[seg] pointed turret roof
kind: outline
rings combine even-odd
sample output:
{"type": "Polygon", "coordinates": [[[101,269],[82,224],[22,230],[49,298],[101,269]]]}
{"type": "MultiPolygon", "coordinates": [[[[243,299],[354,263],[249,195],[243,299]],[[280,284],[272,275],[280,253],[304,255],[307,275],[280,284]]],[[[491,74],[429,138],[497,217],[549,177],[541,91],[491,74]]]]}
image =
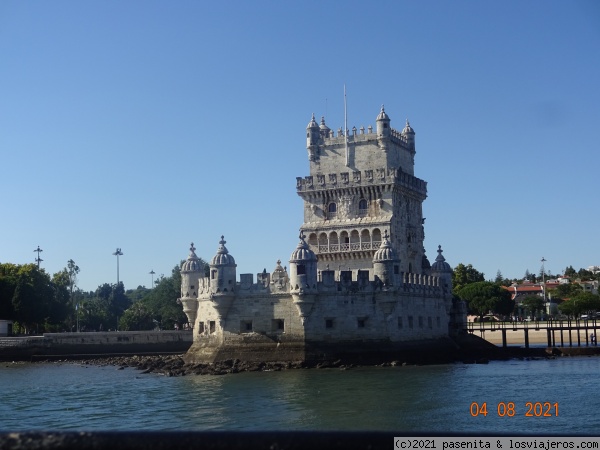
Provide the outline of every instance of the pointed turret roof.
{"type": "Polygon", "coordinates": [[[216,255],[211,259],[211,265],[230,265],[235,264],[235,260],[229,253],[225,246],[226,240],[225,242],[224,237],[222,234],[219,244],[216,255]]]}
{"type": "Polygon", "coordinates": [[[186,261],[182,264],[181,268],[181,272],[199,272],[203,270],[200,258],[199,259],[195,253],[195,249],[193,241],[190,245],[190,253],[186,261]]]}

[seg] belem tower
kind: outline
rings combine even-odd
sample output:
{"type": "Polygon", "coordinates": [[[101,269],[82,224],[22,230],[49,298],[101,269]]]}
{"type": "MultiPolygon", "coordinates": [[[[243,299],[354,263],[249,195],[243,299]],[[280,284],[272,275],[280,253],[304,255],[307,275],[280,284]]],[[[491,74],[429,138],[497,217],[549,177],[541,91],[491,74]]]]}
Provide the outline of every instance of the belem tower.
{"type": "Polygon", "coordinates": [[[182,281],[180,301],[193,329],[193,343],[185,357],[187,362],[213,362],[230,359],[253,361],[315,361],[339,358],[365,358],[451,346],[453,334],[464,327],[465,317],[464,304],[452,300],[452,270],[438,246],[436,261],[430,265],[424,250],[424,221],[421,205],[427,196],[427,183],[414,175],[415,133],[408,122],[401,132],[391,128],[389,117],[382,106],[374,127],[333,132],[322,117],[319,125],[313,116],[306,129],[306,138],[310,175],[297,178],[297,192],[304,204],[304,222],[300,228],[299,243],[291,255],[287,269],[278,260],[272,273],[244,274],[237,280],[235,259],[229,252],[222,236],[206,277],[192,243],[189,256],[181,268],[182,281]]]}

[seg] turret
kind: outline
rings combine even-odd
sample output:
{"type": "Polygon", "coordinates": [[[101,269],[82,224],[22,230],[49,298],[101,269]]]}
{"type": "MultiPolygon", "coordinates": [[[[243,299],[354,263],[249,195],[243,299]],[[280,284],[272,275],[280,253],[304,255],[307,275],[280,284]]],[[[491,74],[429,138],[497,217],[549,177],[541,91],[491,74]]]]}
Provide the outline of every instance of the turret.
{"type": "Polygon", "coordinates": [[[466,328],[466,324],[467,320],[466,315],[467,310],[465,302],[461,300],[457,297],[455,298],[452,293],[452,277],[453,271],[450,265],[446,262],[440,245],[438,248],[438,255],[435,261],[431,266],[431,275],[439,277],[444,296],[446,297],[446,309],[449,316],[449,333],[455,335],[459,333],[466,328]]]}
{"type": "Polygon", "coordinates": [[[413,129],[410,125],[408,119],[406,119],[406,124],[401,134],[406,138],[409,145],[414,151],[415,148],[415,133],[413,129]]]}
{"type": "Polygon", "coordinates": [[[307,126],[307,148],[310,161],[314,161],[318,160],[319,156],[319,150],[320,132],[321,134],[320,128],[315,119],[314,112],[311,119],[311,120],[307,126]]]}
{"type": "Polygon", "coordinates": [[[325,120],[323,115],[321,118],[320,129],[320,131],[321,139],[325,139],[330,137],[331,129],[325,124],[325,120]]]}
{"type": "Polygon", "coordinates": [[[234,291],[236,279],[236,266],[234,258],[229,253],[225,245],[224,236],[221,236],[221,240],[216,254],[212,259],[210,265],[210,288],[212,293],[230,293],[234,291]]]}
{"type": "Polygon", "coordinates": [[[395,253],[389,240],[389,235],[386,229],[380,247],[375,253],[373,259],[373,270],[374,274],[383,284],[383,286],[389,286],[393,285],[394,263],[397,262],[395,253]]]}
{"type": "Polygon", "coordinates": [[[217,253],[212,259],[209,266],[210,270],[210,298],[221,322],[225,319],[235,297],[234,291],[236,282],[236,266],[234,258],[230,255],[225,245],[224,236],[221,236],[217,253]]]}
{"type": "Polygon", "coordinates": [[[270,282],[273,287],[278,290],[282,290],[288,285],[289,281],[289,277],[286,270],[281,266],[281,262],[279,259],[275,268],[270,277],[270,282]]]}
{"type": "Polygon", "coordinates": [[[196,320],[198,305],[197,296],[198,298],[198,287],[199,279],[204,275],[204,267],[201,261],[195,253],[195,248],[192,241],[190,248],[190,253],[187,259],[182,265],[180,270],[181,276],[181,295],[180,302],[183,306],[183,310],[188,319],[188,323],[193,326],[196,320]]]}
{"type": "Polygon", "coordinates": [[[381,110],[376,120],[376,127],[378,142],[380,147],[385,150],[387,149],[387,144],[391,135],[390,119],[384,109],[384,107],[382,104],[381,110]]]}
{"type": "Polygon", "coordinates": [[[444,256],[442,254],[443,251],[440,244],[437,251],[438,255],[434,263],[431,265],[430,272],[432,276],[436,276],[440,278],[440,285],[442,286],[445,293],[452,293],[452,277],[453,271],[449,264],[445,260],[444,256]]]}
{"type": "Polygon", "coordinates": [[[299,237],[300,241],[290,258],[290,291],[293,297],[293,300],[299,312],[302,324],[312,310],[317,290],[317,258],[315,254],[309,247],[305,240],[305,237],[302,232],[299,237]]]}

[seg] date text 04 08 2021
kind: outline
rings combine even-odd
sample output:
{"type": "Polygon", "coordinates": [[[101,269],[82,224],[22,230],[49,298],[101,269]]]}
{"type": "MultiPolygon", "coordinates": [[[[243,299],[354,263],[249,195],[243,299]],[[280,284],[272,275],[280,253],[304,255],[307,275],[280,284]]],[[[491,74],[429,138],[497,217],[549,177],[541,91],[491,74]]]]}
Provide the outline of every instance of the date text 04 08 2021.
{"type": "MultiPolygon", "coordinates": [[[[513,417],[520,414],[524,417],[555,417],[559,415],[559,406],[558,402],[525,402],[524,406],[524,410],[517,411],[517,407],[515,402],[499,402],[496,406],[496,412],[499,417],[513,417]]],[[[470,413],[472,417],[485,416],[493,413],[492,407],[488,410],[487,402],[480,403],[474,402],[470,406],[470,413]]]]}

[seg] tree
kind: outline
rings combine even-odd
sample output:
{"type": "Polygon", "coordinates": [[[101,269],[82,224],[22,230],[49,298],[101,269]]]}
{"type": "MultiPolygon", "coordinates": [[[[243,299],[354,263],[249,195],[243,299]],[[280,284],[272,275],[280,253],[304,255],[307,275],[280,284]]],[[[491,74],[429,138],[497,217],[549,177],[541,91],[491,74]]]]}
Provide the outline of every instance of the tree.
{"type": "Polygon", "coordinates": [[[475,313],[481,317],[491,312],[503,314],[510,314],[514,307],[514,301],[512,301],[510,292],[496,284],[488,281],[480,281],[465,285],[455,294],[466,302],[470,312],[475,313]]]}
{"type": "Polygon", "coordinates": [[[595,279],[594,273],[586,269],[580,268],[580,269],[577,274],[578,278],[583,281],[591,280],[595,279]]]}
{"type": "Polygon", "coordinates": [[[69,283],[69,297],[71,302],[72,310],[75,311],[75,303],[73,295],[74,288],[77,282],[77,275],[80,270],[79,268],[72,259],[69,259],[67,265],[67,271],[69,283]]]}
{"type": "Polygon", "coordinates": [[[24,325],[26,332],[30,332],[35,328],[37,329],[40,324],[44,323],[50,312],[52,303],[54,296],[54,289],[49,277],[43,269],[38,269],[35,263],[19,266],[15,289],[12,299],[13,312],[14,314],[13,319],[18,321],[24,325]]]}
{"type": "Polygon", "coordinates": [[[132,305],[130,300],[125,294],[124,284],[120,281],[118,285],[114,286],[110,297],[109,310],[108,309],[109,315],[108,319],[110,324],[115,323],[117,328],[118,318],[132,305]]]}
{"type": "Polygon", "coordinates": [[[12,304],[12,300],[16,286],[19,266],[9,263],[2,263],[0,266],[0,318],[5,319],[12,319],[14,314],[14,309],[12,304]]]}
{"type": "Polygon", "coordinates": [[[600,296],[593,294],[590,292],[581,292],[573,297],[570,301],[574,302],[576,310],[581,314],[581,313],[590,315],[600,310],[600,296]]]}
{"type": "Polygon", "coordinates": [[[560,284],[555,288],[547,290],[552,299],[557,299],[566,300],[576,295],[583,290],[580,284],[574,283],[566,283],[564,284],[560,284]]]}
{"type": "Polygon", "coordinates": [[[452,275],[453,291],[456,294],[460,289],[469,284],[477,282],[481,282],[485,280],[484,274],[478,271],[470,264],[466,266],[460,262],[455,268],[452,275]]]}
{"type": "Polygon", "coordinates": [[[498,270],[494,281],[496,284],[501,285],[503,284],[504,280],[503,276],[500,270],[498,270]]]}
{"type": "Polygon", "coordinates": [[[152,314],[148,311],[143,303],[138,301],[125,311],[119,321],[120,329],[127,331],[136,330],[151,330],[154,328],[154,324],[152,314]]]}
{"type": "Polygon", "coordinates": [[[573,267],[572,265],[571,265],[564,269],[564,276],[569,277],[574,277],[578,274],[577,273],[573,267]]]}
{"type": "Polygon", "coordinates": [[[576,315],[574,302],[573,302],[569,300],[568,301],[564,301],[557,306],[558,309],[560,313],[565,315],[569,317],[575,317],[576,315]]]}
{"type": "Polygon", "coordinates": [[[532,317],[536,317],[536,312],[542,312],[545,306],[542,298],[536,295],[528,295],[523,298],[520,303],[525,310],[529,312],[532,317]]]}
{"type": "Polygon", "coordinates": [[[566,301],[557,306],[560,312],[571,317],[578,317],[582,314],[586,314],[590,315],[600,310],[600,296],[587,292],[580,292],[566,301]]]}
{"type": "MultiPolygon", "coordinates": [[[[139,300],[135,301],[127,311],[123,315],[124,319],[119,323],[129,329],[145,329],[136,327],[147,326],[145,314],[149,315],[151,319],[159,323],[162,328],[167,329],[173,329],[176,324],[179,327],[187,322],[187,318],[183,312],[181,305],[177,303],[181,293],[181,280],[180,265],[173,267],[171,276],[167,277],[163,275],[159,276],[152,290],[147,290],[139,300]]],[[[135,296],[141,293],[139,286],[138,289],[128,293],[128,295],[135,296]]],[[[201,263],[206,267],[208,266],[201,259],[201,263]]]]}

